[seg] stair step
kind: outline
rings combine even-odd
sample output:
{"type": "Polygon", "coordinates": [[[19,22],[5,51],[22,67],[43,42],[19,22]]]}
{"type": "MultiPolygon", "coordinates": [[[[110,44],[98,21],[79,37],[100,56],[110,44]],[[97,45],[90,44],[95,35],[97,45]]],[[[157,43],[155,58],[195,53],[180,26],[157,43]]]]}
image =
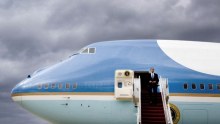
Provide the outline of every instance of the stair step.
{"type": "Polygon", "coordinates": [[[149,109],[147,110],[142,110],[142,112],[146,112],[145,113],[147,112],[152,113],[164,113],[164,111],[163,110],[159,110],[149,109]]]}
{"type": "MultiPolygon", "coordinates": [[[[148,101],[144,102],[146,101],[140,103],[143,105],[150,106],[154,106],[154,104],[151,104],[150,101],[148,101]]],[[[160,102],[157,102],[158,107],[159,106],[163,106],[164,105],[160,102]]]]}
{"type": "MultiPolygon", "coordinates": [[[[141,97],[143,98],[141,99],[150,99],[150,97],[145,95],[141,97]]],[[[155,97],[159,99],[160,97],[161,99],[161,96],[157,96],[159,97],[155,97]]],[[[153,97],[153,96],[152,95],[152,97],[153,97]]]]}
{"type": "Polygon", "coordinates": [[[163,106],[157,105],[150,105],[146,106],[143,106],[142,109],[144,108],[145,109],[149,108],[150,109],[163,109],[163,106]]]}
{"type": "Polygon", "coordinates": [[[142,113],[151,113],[149,112],[154,113],[164,113],[164,111],[162,110],[154,110],[151,109],[147,110],[143,110],[142,113]]]}
{"type": "Polygon", "coordinates": [[[160,111],[164,111],[162,109],[164,108],[142,108],[142,111],[147,111],[151,110],[160,111]]]}
{"type": "Polygon", "coordinates": [[[144,117],[157,117],[164,118],[165,117],[164,114],[151,114],[145,113],[141,115],[144,117]]]}
{"type": "MultiPolygon", "coordinates": [[[[141,99],[141,101],[151,101],[151,99],[141,99]]],[[[162,102],[162,99],[158,99],[160,98],[156,99],[159,103],[159,101],[162,102]]]]}
{"type": "MultiPolygon", "coordinates": [[[[141,98],[141,100],[146,100],[144,101],[151,100],[150,98],[149,98],[141,98]]],[[[155,98],[158,100],[162,101],[162,98],[155,98]]]]}
{"type": "MultiPolygon", "coordinates": [[[[152,100],[142,100],[140,101],[144,103],[148,103],[152,100]]],[[[162,100],[157,100],[157,103],[162,103],[162,100]]]]}
{"type": "Polygon", "coordinates": [[[142,107],[143,108],[154,107],[158,107],[163,108],[163,104],[161,103],[154,104],[149,102],[150,103],[141,103],[142,107]]]}
{"type": "Polygon", "coordinates": [[[164,120],[166,118],[156,117],[158,116],[154,117],[146,116],[141,118],[144,120],[146,119],[147,120],[164,120]]]}
{"type": "Polygon", "coordinates": [[[156,116],[159,115],[157,116],[162,115],[164,116],[164,113],[163,112],[153,113],[145,112],[143,112],[141,113],[147,116],[156,116]]]}
{"type": "Polygon", "coordinates": [[[142,124],[166,124],[166,122],[164,121],[142,121],[142,124]]]}
{"type": "MultiPolygon", "coordinates": [[[[150,97],[142,96],[141,100],[142,99],[147,99],[145,100],[150,99],[150,97]]],[[[161,100],[161,97],[156,97],[156,98],[161,100]]]]}
{"type": "MultiPolygon", "coordinates": [[[[144,101],[151,100],[150,98],[141,98],[142,102],[144,99],[144,101]]],[[[156,99],[162,101],[162,98],[158,98],[156,99]]]]}
{"type": "MultiPolygon", "coordinates": [[[[150,97],[149,94],[142,94],[141,96],[144,98],[149,98],[150,97]]],[[[162,96],[160,95],[155,96],[158,98],[162,96]]],[[[153,94],[152,96],[154,96],[153,94]]]]}
{"type": "MultiPolygon", "coordinates": [[[[150,100],[141,100],[142,103],[150,103],[152,101],[150,100]]],[[[162,105],[162,101],[157,100],[157,103],[161,103],[162,105]]]]}
{"type": "Polygon", "coordinates": [[[142,108],[141,111],[162,111],[163,113],[164,109],[162,108],[142,108]]]}
{"type": "MultiPolygon", "coordinates": [[[[142,94],[140,95],[144,98],[149,98],[150,97],[149,94],[142,94]]],[[[156,95],[157,98],[161,97],[161,95],[156,95]]],[[[154,96],[153,94],[152,96],[154,96]]]]}

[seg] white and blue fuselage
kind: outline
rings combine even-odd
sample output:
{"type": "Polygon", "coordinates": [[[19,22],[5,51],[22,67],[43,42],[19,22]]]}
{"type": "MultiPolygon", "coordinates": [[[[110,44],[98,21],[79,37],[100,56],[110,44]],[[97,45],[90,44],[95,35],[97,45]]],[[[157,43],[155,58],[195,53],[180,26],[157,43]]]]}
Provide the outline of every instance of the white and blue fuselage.
{"type": "Polygon", "coordinates": [[[213,124],[220,123],[220,119],[218,113],[220,113],[220,43],[215,43],[184,41],[147,40],[128,40],[124,41],[111,41],[95,43],[87,46],[69,58],[59,63],[47,68],[38,70],[13,88],[12,93],[12,98],[24,108],[33,113],[53,123],[66,124],[137,124],[137,109],[131,101],[120,101],[115,98],[114,93],[114,78],[115,70],[122,69],[127,69],[141,71],[146,71],[152,66],[160,76],[168,78],[169,82],[170,102],[177,107],[176,123],[181,124],[213,124]]]}

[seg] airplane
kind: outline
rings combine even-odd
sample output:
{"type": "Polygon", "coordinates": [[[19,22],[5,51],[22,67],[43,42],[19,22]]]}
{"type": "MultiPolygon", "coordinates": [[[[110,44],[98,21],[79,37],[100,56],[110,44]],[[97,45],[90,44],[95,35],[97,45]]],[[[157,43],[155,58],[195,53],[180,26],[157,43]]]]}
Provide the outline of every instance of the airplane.
{"type": "MultiPolygon", "coordinates": [[[[220,43],[192,41],[164,40],[145,39],[141,40],[122,40],[98,42],[86,46],[68,58],[52,66],[40,69],[36,71],[14,87],[11,92],[11,96],[13,100],[25,109],[38,116],[52,123],[59,124],[143,124],[140,111],[146,111],[141,106],[141,98],[145,97],[141,95],[143,84],[141,74],[147,73],[150,67],[154,67],[156,72],[160,77],[160,87],[158,87],[159,92],[166,94],[161,96],[162,100],[163,110],[167,124],[215,124],[220,123],[220,119],[218,113],[220,113],[220,43]],[[172,121],[168,121],[171,117],[172,121]],[[167,106],[171,109],[166,109],[167,106]],[[139,102],[135,101],[137,98],[139,102]]],[[[156,120],[161,120],[156,117],[152,117],[156,120]]],[[[148,114],[148,116],[153,116],[153,114],[148,114]]],[[[163,122],[154,122],[158,124],[163,122]]]]}

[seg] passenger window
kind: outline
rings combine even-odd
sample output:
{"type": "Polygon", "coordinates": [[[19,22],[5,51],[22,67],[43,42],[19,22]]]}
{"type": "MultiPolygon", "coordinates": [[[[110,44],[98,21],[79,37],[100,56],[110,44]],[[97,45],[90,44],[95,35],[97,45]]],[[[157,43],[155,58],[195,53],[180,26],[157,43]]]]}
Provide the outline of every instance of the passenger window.
{"type": "Polygon", "coordinates": [[[184,89],[188,89],[188,84],[186,83],[184,83],[184,89]]]}
{"type": "Polygon", "coordinates": [[[56,88],[56,84],[54,83],[52,83],[51,86],[52,89],[56,88]]]}
{"type": "Polygon", "coordinates": [[[48,89],[49,85],[50,84],[45,84],[44,87],[46,89],[48,89]]]}
{"type": "Polygon", "coordinates": [[[77,87],[77,83],[74,83],[73,85],[73,89],[76,89],[77,87]]]}
{"type": "Polygon", "coordinates": [[[203,90],[205,89],[204,84],[200,84],[200,89],[203,90]]]}
{"type": "Polygon", "coordinates": [[[89,53],[95,53],[95,48],[89,48],[89,53]]]}
{"type": "Polygon", "coordinates": [[[59,83],[59,87],[57,88],[62,89],[62,83],[59,83]]]}
{"type": "Polygon", "coordinates": [[[196,84],[194,82],[192,85],[192,89],[196,89],[196,84]]]}
{"type": "Polygon", "coordinates": [[[210,90],[213,90],[213,84],[208,84],[210,90]]]}
{"type": "Polygon", "coordinates": [[[217,84],[217,89],[220,90],[220,84],[217,84]]]}
{"type": "Polygon", "coordinates": [[[38,89],[42,89],[42,84],[38,84],[38,89]]]}
{"type": "Polygon", "coordinates": [[[66,83],[66,89],[69,89],[70,88],[70,84],[68,83],[66,83]]]}

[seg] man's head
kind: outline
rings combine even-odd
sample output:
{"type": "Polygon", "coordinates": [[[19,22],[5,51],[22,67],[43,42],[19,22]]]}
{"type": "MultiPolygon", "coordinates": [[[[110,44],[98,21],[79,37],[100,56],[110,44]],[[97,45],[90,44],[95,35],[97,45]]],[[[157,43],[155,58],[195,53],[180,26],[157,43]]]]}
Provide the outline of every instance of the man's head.
{"type": "Polygon", "coordinates": [[[151,67],[150,69],[150,73],[154,73],[154,67],[151,67]]]}

